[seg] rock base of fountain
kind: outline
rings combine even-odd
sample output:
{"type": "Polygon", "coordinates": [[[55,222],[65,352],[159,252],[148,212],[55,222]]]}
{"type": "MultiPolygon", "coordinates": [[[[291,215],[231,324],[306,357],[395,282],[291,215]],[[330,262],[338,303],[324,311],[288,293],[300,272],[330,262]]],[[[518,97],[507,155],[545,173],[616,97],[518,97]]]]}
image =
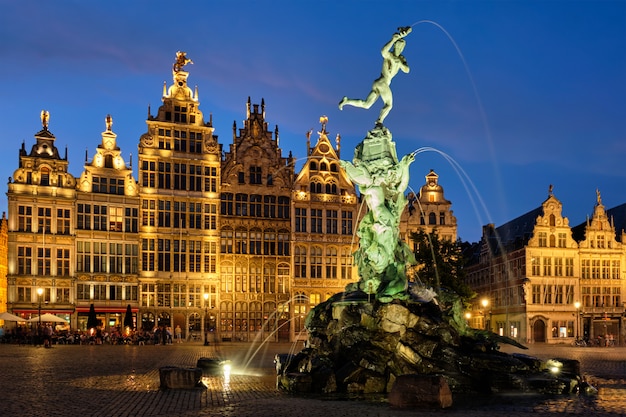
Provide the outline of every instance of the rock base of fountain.
{"type": "MultiPolygon", "coordinates": [[[[452,394],[484,394],[518,392],[533,392],[551,394],[564,394],[578,392],[582,381],[577,362],[569,360],[542,361],[526,355],[506,354],[498,350],[499,343],[509,343],[524,348],[516,342],[489,332],[460,326],[458,318],[450,311],[443,310],[435,301],[427,302],[397,299],[388,303],[368,299],[367,294],[339,293],[315,308],[307,318],[308,339],[303,350],[295,355],[277,355],[277,385],[279,389],[295,393],[334,393],[367,394],[392,393],[399,382],[408,377],[408,381],[417,380],[422,376],[434,376],[439,384],[422,381],[421,388],[431,386],[431,399],[426,402],[441,407],[448,406],[443,381],[452,394]]],[[[405,388],[398,387],[393,400],[398,404],[410,403],[417,397],[410,384],[404,384],[405,388]]]]}
{"type": "Polygon", "coordinates": [[[202,382],[202,370],[199,368],[184,368],[168,366],[159,368],[160,386],[161,389],[183,389],[206,388],[202,382]]]}

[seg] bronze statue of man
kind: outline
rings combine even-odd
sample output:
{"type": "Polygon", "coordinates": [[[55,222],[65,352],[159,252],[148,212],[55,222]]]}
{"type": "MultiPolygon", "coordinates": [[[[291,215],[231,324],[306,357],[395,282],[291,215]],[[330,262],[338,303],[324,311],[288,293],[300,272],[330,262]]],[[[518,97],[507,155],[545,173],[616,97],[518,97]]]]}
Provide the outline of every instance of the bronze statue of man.
{"type": "Polygon", "coordinates": [[[384,104],[377,119],[376,124],[381,125],[393,106],[393,98],[390,86],[393,77],[401,70],[406,74],[410,70],[405,57],[401,54],[407,42],[403,39],[412,31],[411,27],[398,28],[398,32],[393,35],[390,41],[385,44],[381,51],[383,58],[383,64],[380,77],[375,80],[372,85],[372,89],[365,99],[351,99],[344,97],[339,104],[339,109],[342,110],[345,105],[369,109],[376,100],[380,97],[384,104]]]}

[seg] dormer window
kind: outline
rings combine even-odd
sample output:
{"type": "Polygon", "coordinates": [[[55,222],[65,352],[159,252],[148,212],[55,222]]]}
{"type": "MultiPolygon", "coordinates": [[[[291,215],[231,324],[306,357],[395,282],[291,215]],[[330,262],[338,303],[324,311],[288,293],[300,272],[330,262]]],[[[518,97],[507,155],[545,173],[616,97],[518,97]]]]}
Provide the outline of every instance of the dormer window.
{"type": "Polygon", "coordinates": [[[46,186],[50,185],[50,170],[47,168],[42,168],[41,172],[41,176],[40,185],[42,185],[46,186]]]}

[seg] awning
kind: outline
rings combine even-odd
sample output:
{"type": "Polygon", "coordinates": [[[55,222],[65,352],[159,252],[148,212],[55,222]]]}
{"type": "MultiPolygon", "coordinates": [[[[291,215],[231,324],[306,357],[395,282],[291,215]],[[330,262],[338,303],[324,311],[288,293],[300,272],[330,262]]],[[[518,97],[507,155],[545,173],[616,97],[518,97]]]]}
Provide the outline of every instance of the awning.
{"type": "MultiPolygon", "coordinates": [[[[102,307],[94,306],[96,314],[101,313],[124,313],[127,311],[127,307],[102,307]]],[[[91,307],[77,307],[76,310],[77,313],[88,313],[91,307]]],[[[135,307],[131,307],[131,312],[136,313],[140,310],[135,307]]]]}
{"type": "Polygon", "coordinates": [[[15,313],[21,313],[32,314],[34,313],[39,314],[40,311],[42,315],[43,314],[46,313],[57,314],[70,314],[74,313],[74,310],[62,309],[54,309],[42,308],[41,310],[37,309],[24,309],[14,308],[13,311],[15,313]]]}

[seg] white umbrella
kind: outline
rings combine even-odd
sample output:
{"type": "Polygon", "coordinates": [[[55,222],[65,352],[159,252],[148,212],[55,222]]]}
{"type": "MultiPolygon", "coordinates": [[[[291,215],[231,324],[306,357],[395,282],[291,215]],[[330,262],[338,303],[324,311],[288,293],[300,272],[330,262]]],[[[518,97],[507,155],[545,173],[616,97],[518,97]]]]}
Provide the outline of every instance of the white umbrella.
{"type": "Polygon", "coordinates": [[[43,322],[53,322],[66,323],[68,322],[64,319],[59,317],[53,314],[47,313],[44,314],[43,313],[40,317],[38,316],[34,317],[26,321],[31,323],[40,321],[43,322]]]}
{"type": "Polygon", "coordinates": [[[8,312],[4,312],[0,313],[0,320],[9,321],[23,322],[27,320],[25,319],[20,317],[12,314],[8,312]]]}

